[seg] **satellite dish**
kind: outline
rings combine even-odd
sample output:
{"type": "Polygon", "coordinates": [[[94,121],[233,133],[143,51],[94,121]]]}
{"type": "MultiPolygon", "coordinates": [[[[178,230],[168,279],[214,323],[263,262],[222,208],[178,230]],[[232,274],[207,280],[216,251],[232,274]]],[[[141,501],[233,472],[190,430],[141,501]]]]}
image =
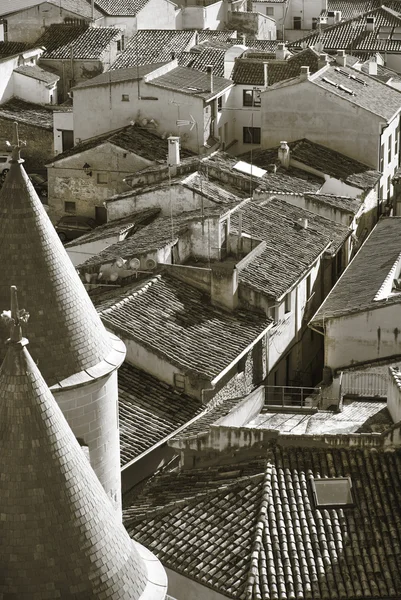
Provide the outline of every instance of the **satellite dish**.
{"type": "Polygon", "coordinates": [[[85,273],[85,279],[87,283],[90,283],[91,279],[91,274],[89,273],[85,273]]]}
{"type": "Polygon", "coordinates": [[[152,270],[156,268],[156,262],[152,259],[147,259],[146,262],[146,269],[148,270],[152,270]]]}
{"type": "Polygon", "coordinates": [[[118,278],[118,273],[114,272],[110,274],[110,280],[112,281],[116,281],[118,278]]]}
{"type": "Polygon", "coordinates": [[[137,271],[139,269],[140,265],[140,261],[138,258],[134,258],[130,260],[129,265],[130,269],[137,271]]]}
{"type": "Polygon", "coordinates": [[[120,268],[124,267],[127,261],[121,257],[118,257],[115,262],[115,265],[119,268],[120,268]]]}

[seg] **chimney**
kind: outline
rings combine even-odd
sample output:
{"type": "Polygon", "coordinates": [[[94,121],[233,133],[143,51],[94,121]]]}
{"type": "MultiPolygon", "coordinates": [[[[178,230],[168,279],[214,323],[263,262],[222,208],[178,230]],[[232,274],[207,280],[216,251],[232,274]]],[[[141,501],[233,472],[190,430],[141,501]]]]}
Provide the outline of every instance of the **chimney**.
{"type": "Polygon", "coordinates": [[[168,139],[168,166],[176,166],[180,164],[180,138],[176,136],[169,136],[168,139]]]}
{"type": "Polygon", "coordinates": [[[284,168],[288,168],[290,164],[290,150],[288,145],[286,141],[280,141],[280,146],[278,150],[278,160],[279,158],[281,164],[284,168]]]}
{"type": "Polygon", "coordinates": [[[301,66],[300,73],[300,80],[303,81],[308,80],[309,78],[310,73],[309,70],[309,66],[301,66]]]}
{"type": "Polygon", "coordinates": [[[246,34],[242,34],[242,45],[244,45],[245,47],[246,43],[246,34]]]}
{"type": "Polygon", "coordinates": [[[373,58],[369,61],[368,66],[368,71],[369,75],[377,75],[377,63],[375,58],[373,58]]]}
{"type": "Polygon", "coordinates": [[[264,70],[264,88],[267,88],[268,86],[268,64],[267,62],[263,64],[264,70]]]}
{"type": "Polygon", "coordinates": [[[337,63],[340,65],[345,67],[346,65],[346,55],[345,50],[338,50],[335,58],[337,63]]]}
{"type": "Polygon", "coordinates": [[[238,305],[238,275],[236,267],[232,268],[215,263],[211,273],[211,303],[220,307],[231,310],[235,310],[238,305]]]}
{"type": "Polygon", "coordinates": [[[275,54],[275,59],[278,60],[285,60],[286,52],[286,47],[285,43],[281,42],[279,44],[278,42],[277,48],[275,54]]]}
{"type": "Polygon", "coordinates": [[[213,81],[213,65],[207,65],[206,68],[206,73],[208,74],[209,78],[209,90],[212,94],[214,90],[213,81]]]}
{"type": "Polygon", "coordinates": [[[329,58],[327,54],[322,52],[319,54],[318,61],[318,68],[319,70],[328,65],[329,63],[329,58]]]}
{"type": "Polygon", "coordinates": [[[375,25],[375,17],[373,16],[369,16],[367,17],[366,18],[366,31],[374,31],[375,25]]]}

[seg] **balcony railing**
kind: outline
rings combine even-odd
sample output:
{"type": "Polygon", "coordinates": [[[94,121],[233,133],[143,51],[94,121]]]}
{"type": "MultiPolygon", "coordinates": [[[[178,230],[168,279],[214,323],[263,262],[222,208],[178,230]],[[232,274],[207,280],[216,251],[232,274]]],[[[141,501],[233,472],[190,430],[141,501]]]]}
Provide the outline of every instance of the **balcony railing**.
{"type": "Polygon", "coordinates": [[[387,373],[382,372],[344,371],[342,374],[340,386],[340,398],[347,395],[371,398],[376,397],[387,398],[388,380],[387,373]]]}
{"type": "Polygon", "coordinates": [[[265,407],[286,407],[309,408],[313,408],[318,409],[321,397],[321,388],[287,386],[271,386],[267,385],[265,388],[265,407]]]}

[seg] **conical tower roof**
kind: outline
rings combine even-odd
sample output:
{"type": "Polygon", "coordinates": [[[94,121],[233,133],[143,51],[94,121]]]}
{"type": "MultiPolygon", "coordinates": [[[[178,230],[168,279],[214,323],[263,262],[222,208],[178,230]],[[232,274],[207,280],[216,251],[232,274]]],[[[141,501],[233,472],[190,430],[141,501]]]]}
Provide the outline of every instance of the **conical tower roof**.
{"type": "Polygon", "coordinates": [[[0,372],[0,597],[22,600],[38,598],[133,600],[140,598],[146,584],[146,570],[134,544],[117,518],[111,504],[26,347],[27,341],[21,338],[19,323],[23,318],[14,303],[11,318],[12,331],[5,359],[0,372]]]}
{"type": "MultiPolygon", "coordinates": [[[[0,287],[0,306],[8,306],[10,285],[15,285],[21,289],[20,303],[26,304],[28,295],[32,314],[26,333],[30,340],[30,351],[49,386],[97,364],[107,356],[111,349],[108,335],[95,310],[55,230],[22,165],[23,161],[19,158],[20,143],[16,124],[16,131],[13,142],[13,160],[0,194],[0,260],[2,267],[2,275],[0,287]]],[[[9,337],[5,326],[0,326],[0,360],[4,357],[4,341],[9,337]]]]}

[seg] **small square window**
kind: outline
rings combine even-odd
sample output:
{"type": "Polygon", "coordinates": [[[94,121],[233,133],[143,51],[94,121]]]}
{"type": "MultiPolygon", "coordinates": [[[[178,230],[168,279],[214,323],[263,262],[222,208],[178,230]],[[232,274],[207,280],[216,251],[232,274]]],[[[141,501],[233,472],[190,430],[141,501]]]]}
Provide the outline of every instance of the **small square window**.
{"type": "Polygon", "coordinates": [[[313,497],[317,508],[325,508],[350,507],[354,506],[354,502],[352,490],[352,483],[350,477],[338,477],[334,478],[317,478],[311,480],[313,497]]]}
{"type": "Polygon", "coordinates": [[[244,127],[243,130],[243,143],[246,144],[260,144],[261,140],[261,128],[257,127],[244,127]]]}
{"type": "Polygon", "coordinates": [[[392,155],[392,135],[390,135],[388,141],[388,163],[392,162],[391,161],[392,155]]]}
{"type": "Polygon", "coordinates": [[[310,298],[311,294],[311,288],[312,284],[311,280],[311,276],[310,273],[307,277],[306,284],[306,298],[307,300],[310,298]]]}
{"type": "Polygon", "coordinates": [[[301,17],[299,17],[295,16],[294,18],[293,16],[293,28],[296,30],[301,30],[301,17]]]}
{"type": "Polygon", "coordinates": [[[274,16],[274,7],[266,7],[266,15],[269,16],[274,16]]]}
{"type": "Polygon", "coordinates": [[[107,184],[108,182],[108,173],[106,172],[101,172],[97,173],[97,183],[100,184],[107,184]]]}
{"type": "Polygon", "coordinates": [[[71,201],[65,201],[64,204],[64,209],[66,213],[75,213],[76,211],[76,203],[71,201]]]}
{"type": "Polygon", "coordinates": [[[180,373],[174,373],[174,385],[176,389],[181,391],[185,391],[185,376],[180,373]]]}
{"type": "Polygon", "coordinates": [[[287,314],[291,312],[291,292],[289,292],[285,297],[285,313],[287,314]]]}
{"type": "Polygon", "coordinates": [[[122,101],[127,102],[129,101],[129,94],[122,94],[122,101]]]}

